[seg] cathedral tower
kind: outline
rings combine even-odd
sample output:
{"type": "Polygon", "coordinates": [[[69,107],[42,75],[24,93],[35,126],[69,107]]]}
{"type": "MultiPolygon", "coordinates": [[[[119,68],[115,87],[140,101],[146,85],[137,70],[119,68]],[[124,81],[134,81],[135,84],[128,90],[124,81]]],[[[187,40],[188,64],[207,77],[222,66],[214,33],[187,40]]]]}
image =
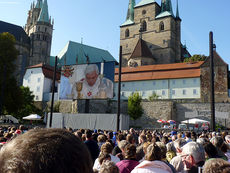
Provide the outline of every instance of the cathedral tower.
{"type": "Polygon", "coordinates": [[[181,54],[181,20],[179,17],[179,11],[177,7],[177,11],[176,16],[174,16],[172,8],[171,0],[162,0],[160,5],[154,0],[142,0],[135,6],[135,0],[129,0],[128,12],[127,15],[126,20],[120,27],[120,44],[123,48],[122,56],[123,60],[122,66],[138,65],[139,66],[143,65],[162,64],[180,62],[182,57],[181,54]]]}
{"type": "Polygon", "coordinates": [[[28,13],[27,23],[25,27],[26,32],[30,38],[30,47],[31,45],[30,54],[29,65],[33,65],[41,63],[49,63],[51,47],[52,38],[53,26],[54,22],[51,23],[51,19],[50,15],[49,17],[47,0],[37,0],[36,6],[33,2],[31,5],[31,7],[28,13]]]}

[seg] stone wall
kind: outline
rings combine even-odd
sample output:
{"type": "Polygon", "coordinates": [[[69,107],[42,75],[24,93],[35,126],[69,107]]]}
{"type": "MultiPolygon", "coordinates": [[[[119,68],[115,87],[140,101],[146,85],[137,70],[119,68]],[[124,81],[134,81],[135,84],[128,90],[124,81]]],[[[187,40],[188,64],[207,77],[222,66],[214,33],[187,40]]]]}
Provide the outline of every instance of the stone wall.
{"type": "MultiPolygon", "coordinates": [[[[152,102],[146,101],[141,102],[144,112],[141,118],[137,120],[130,120],[130,126],[134,127],[145,128],[158,128],[162,125],[156,122],[159,119],[163,119],[167,120],[172,119],[179,123],[185,119],[185,112],[204,111],[210,111],[210,103],[203,103],[192,101],[181,101],[161,100],[152,102]]],[[[117,113],[117,102],[114,100],[90,100],[89,105],[89,113],[117,113]]],[[[72,109],[72,101],[61,101],[60,104],[59,111],[63,113],[71,113],[72,109]]],[[[215,103],[216,111],[221,112],[230,112],[230,103],[215,103]]],[[[76,103],[77,105],[77,113],[85,113],[85,100],[80,100],[76,103]]],[[[121,101],[121,114],[127,114],[128,105],[126,101],[121,101]]],[[[217,118],[215,122],[225,125],[225,121],[228,128],[230,126],[230,119],[223,119],[217,118]]],[[[199,117],[210,121],[210,117],[205,117],[199,117]]]]}

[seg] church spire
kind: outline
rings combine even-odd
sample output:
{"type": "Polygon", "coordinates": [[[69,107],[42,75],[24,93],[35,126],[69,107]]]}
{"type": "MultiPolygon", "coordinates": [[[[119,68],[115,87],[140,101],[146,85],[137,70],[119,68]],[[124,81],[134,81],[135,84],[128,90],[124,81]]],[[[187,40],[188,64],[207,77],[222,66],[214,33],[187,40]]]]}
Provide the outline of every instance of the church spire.
{"type": "Polygon", "coordinates": [[[172,14],[173,14],[171,0],[162,0],[161,3],[161,13],[164,12],[168,11],[169,12],[172,14]]]}
{"type": "Polygon", "coordinates": [[[129,20],[134,21],[134,12],[135,0],[129,0],[129,5],[127,14],[126,21],[129,20]]]}
{"type": "Polygon", "coordinates": [[[35,8],[42,8],[42,0],[37,0],[37,2],[35,8]]]}
{"type": "Polygon", "coordinates": [[[177,1],[177,5],[176,14],[176,18],[180,18],[179,15],[179,9],[178,4],[178,0],[177,1]]]}
{"type": "Polygon", "coordinates": [[[49,18],[48,9],[48,5],[47,0],[44,0],[43,4],[42,5],[41,11],[39,16],[38,21],[43,22],[49,23],[49,18]]]}

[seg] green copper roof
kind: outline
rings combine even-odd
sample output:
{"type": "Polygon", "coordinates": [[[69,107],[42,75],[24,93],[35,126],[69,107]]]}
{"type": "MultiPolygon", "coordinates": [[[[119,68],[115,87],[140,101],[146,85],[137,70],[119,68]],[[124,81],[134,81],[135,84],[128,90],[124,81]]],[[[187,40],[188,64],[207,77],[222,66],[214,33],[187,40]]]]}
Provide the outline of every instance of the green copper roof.
{"type": "Polygon", "coordinates": [[[129,25],[134,24],[134,21],[133,21],[129,19],[125,21],[121,26],[125,26],[129,25]]]}
{"type": "Polygon", "coordinates": [[[63,65],[72,65],[77,63],[78,64],[86,64],[87,62],[87,56],[89,60],[89,63],[95,63],[102,62],[103,60],[107,62],[116,61],[112,55],[106,50],[101,49],[93,47],[79,43],[71,41],[70,40],[58,55],[59,62],[63,65]]]}
{"type": "Polygon", "coordinates": [[[134,22],[134,12],[135,0],[129,0],[129,4],[128,9],[126,20],[121,26],[130,25],[128,24],[133,24],[134,22]]]}
{"type": "Polygon", "coordinates": [[[143,6],[149,4],[157,2],[154,0],[143,0],[139,2],[135,7],[135,8],[138,7],[143,6]]]}
{"type": "Polygon", "coordinates": [[[170,16],[174,17],[174,15],[167,11],[166,11],[162,13],[161,13],[155,17],[157,19],[165,17],[170,16]]]}
{"type": "Polygon", "coordinates": [[[41,11],[39,16],[38,21],[42,22],[46,22],[49,23],[49,19],[48,8],[47,0],[44,0],[44,2],[42,6],[41,11]]]}
{"type": "Polygon", "coordinates": [[[42,0],[37,0],[37,2],[35,8],[42,8],[42,0]]]}
{"type": "Polygon", "coordinates": [[[161,3],[161,13],[160,14],[156,16],[156,19],[169,16],[175,17],[174,16],[172,8],[171,0],[162,0],[161,3]]]}

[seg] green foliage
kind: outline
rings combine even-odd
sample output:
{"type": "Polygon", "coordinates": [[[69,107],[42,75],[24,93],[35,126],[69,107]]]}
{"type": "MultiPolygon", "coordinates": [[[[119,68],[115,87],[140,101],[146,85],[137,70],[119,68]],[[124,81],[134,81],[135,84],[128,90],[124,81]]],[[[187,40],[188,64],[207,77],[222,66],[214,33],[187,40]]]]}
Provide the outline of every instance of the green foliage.
{"type": "Polygon", "coordinates": [[[141,104],[142,99],[138,92],[135,92],[135,93],[128,97],[128,114],[130,115],[131,119],[135,120],[141,117],[143,113],[143,110],[141,104]]]}
{"type": "Polygon", "coordinates": [[[29,88],[21,87],[18,86],[16,80],[14,76],[15,64],[16,58],[17,60],[18,53],[17,49],[15,47],[16,40],[15,40],[14,36],[8,33],[3,33],[1,34],[0,35],[0,95],[3,102],[3,114],[9,114],[14,116],[19,119],[32,113],[34,113],[38,112],[38,109],[33,105],[33,101],[34,97],[30,91],[29,88]]]}
{"type": "Polygon", "coordinates": [[[55,102],[54,105],[53,112],[59,112],[61,102],[59,101],[55,102]]]}
{"type": "Polygon", "coordinates": [[[150,96],[149,96],[148,100],[151,101],[153,101],[159,98],[159,94],[158,96],[155,92],[150,96]]]}
{"type": "Polygon", "coordinates": [[[19,88],[13,75],[15,67],[15,61],[17,58],[18,52],[16,48],[15,49],[15,44],[16,42],[14,36],[8,33],[1,33],[0,36],[0,97],[1,97],[3,113],[16,113],[19,108],[22,104],[20,99],[22,98],[22,95],[19,88]]]}
{"type": "Polygon", "coordinates": [[[24,87],[22,86],[21,85],[20,90],[22,94],[22,101],[21,99],[22,104],[20,108],[18,110],[16,115],[15,116],[20,119],[25,116],[27,116],[34,113],[37,114],[41,115],[41,110],[39,110],[39,109],[35,107],[34,102],[34,96],[31,91],[30,91],[28,87],[24,87]]]}
{"type": "Polygon", "coordinates": [[[191,57],[187,58],[186,59],[185,57],[184,62],[192,63],[200,61],[204,61],[207,57],[208,56],[196,54],[191,57]]]}

